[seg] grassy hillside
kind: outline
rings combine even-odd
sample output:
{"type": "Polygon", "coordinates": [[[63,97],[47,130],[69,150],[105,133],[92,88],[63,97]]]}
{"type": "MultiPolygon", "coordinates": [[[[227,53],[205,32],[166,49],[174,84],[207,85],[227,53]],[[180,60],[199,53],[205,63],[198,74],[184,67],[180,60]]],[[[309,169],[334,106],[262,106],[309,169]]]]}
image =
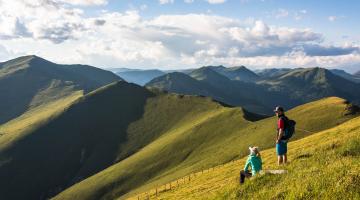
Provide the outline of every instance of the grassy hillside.
{"type": "MultiPolygon", "coordinates": [[[[180,185],[170,191],[158,193],[156,199],[360,199],[360,187],[359,189],[360,178],[359,174],[360,168],[360,138],[359,134],[360,128],[360,118],[358,117],[343,124],[296,141],[290,142],[288,155],[290,161],[288,165],[284,167],[277,166],[275,150],[274,148],[262,151],[261,153],[263,161],[264,169],[284,169],[288,170],[288,174],[276,175],[261,175],[246,181],[244,185],[239,185],[239,172],[244,166],[246,157],[239,160],[211,170],[207,173],[193,175],[191,181],[180,185]]],[[[155,190],[152,189],[150,198],[155,198],[155,190]]],[[[141,199],[147,198],[148,194],[143,194],[141,199]]],[[[130,199],[138,199],[137,195],[130,199]]]]}
{"type": "MultiPolygon", "coordinates": [[[[6,144],[0,151],[0,175],[5,178],[0,180],[0,192],[5,199],[21,199],[25,198],[32,199],[46,198],[55,194],[67,187],[115,163],[128,158],[145,146],[161,137],[165,133],[176,130],[183,125],[191,127],[193,122],[197,120],[206,120],[208,116],[221,112],[224,107],[208,98],[155,93],[138,86],[123,82],[119,82],[105,87],[90,93],[82,98],[75,101],[69,108],[63,109],[54,117],[50,118],[25,134],[15,134],[19,137],[12,138],[13,133],[0,137],[0,144],[6,144]],[[20,170],[17,166],[27,166],[20,170]]],[[[252,119],[257,116],[246,113],[248,117],[252,119]]],[[[173,166],[180,161],[175,159],[173,166]]]]}
{"type": "MultiPolygon", "coordinates": [[[[249,145],[259,145],[263,148],[268,148],[274,145],[276,118],[269,118],[254,122],[248,120],[248,113],[238,108],[226,108],[219,105],[211,108],[208,104],[203,111],[197,115],[192,113],[176,123],[176,125],[164,131],[158,139],[154,140],[134,154],[95,175],[76,184],[58,195],[54,199],[110,199],[119,197],[124,198],[149,189],[196,171],[230,161],[245,156],[249,145]]],[[[292,110],[288,113],[290,117],[296,119],[300,128],[308,131],[297,131],[294,139],[305,137],[315,132],[332,127],[356,116],[349,114],[354,110],[345,100],[333,97],[304,105],[292,110]]],[[[186,96],[182,98],[194,98],[186,96]]]]}
{"type": "Polygon", "coordinates": [[[95,89],[115,81],[122,80],[117,76],[110,72],[89,66],[81,65],[59,65],[35,56],[24,56],[0,64],[0,108],[1,112],[0,119],[0,124],[4,123],[21,115],[25,112],[38,106],[59,99],[63,98],[77,91],[83,91],[87,93],[95,89]]]}

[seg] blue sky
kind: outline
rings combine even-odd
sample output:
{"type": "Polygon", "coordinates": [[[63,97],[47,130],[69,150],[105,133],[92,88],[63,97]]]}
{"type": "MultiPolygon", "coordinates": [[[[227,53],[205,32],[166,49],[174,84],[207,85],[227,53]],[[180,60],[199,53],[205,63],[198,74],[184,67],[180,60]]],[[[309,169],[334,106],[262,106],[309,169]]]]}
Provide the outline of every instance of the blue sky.
{"type": "Polygon", "coordinates": [[[83,63],[105,68],[117,67],[170,69],[199,67],[205,65],[216,65],[221,64],[226,66],[243,65],[253,68],[292,67],[313,67],[342,68],[352,72],[360,69],[360,33],[359,18],[360,2],[353,0],[342,1],[328,0],[221,0],[114,0],[18,0],[10,1],[0,0],[0,61],[27,54],[36,54],[52,61],[63,63],[83,63]]]}

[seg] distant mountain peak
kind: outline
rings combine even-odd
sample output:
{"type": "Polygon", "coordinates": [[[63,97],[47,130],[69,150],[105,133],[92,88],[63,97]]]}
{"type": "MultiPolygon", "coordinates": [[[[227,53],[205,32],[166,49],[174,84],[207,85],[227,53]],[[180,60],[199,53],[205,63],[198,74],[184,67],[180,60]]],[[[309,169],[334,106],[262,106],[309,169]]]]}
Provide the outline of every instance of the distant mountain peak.
{"type": "Polygon", "coordinates": [[[237,66],[231,67],[228,69],[241,70],[245,70],[252,71],[246,67],[242,65],[241,66],[237,66]]]}
{"type": "Polygon", "coordinates": [[[211,81],[209,82],[218,81],[229,81],[229,79],[225,76],[219,73],[213,69],[209,67],[202,67],[198,69],[193,71],[190,75],[193,78],[197,80],[204,81],[211,81]]]}
{"type": "Polygon", "coordinates": [[[306,81],[315,81],[319,83],[325,83],[328,78],[328,77],[335,76],[335,75],[328,70],[324,68],[316,67],[312,67],[314,68],[301,68],[294,70],[290,71],[290,72],[285,74],[280,77],[280,79],[284,79],[293,78],[302,79],[306,81]]]}
{"type": "Polygon", "coordinates": [[[193,78],[183,73],[179,72],[173,72],[162,75],[156,78],[155,78],[146,84],[146,86],[149,86],[156,83],[163,82],[173,81],[178,82],[185,82],[191,80],[193,80],[193,78]]]}
{"type": "Polygon", "coordinates": [[[358,77],[360,77],[360,71],[359,71],[354,74],[354,75],[358,77]]]}

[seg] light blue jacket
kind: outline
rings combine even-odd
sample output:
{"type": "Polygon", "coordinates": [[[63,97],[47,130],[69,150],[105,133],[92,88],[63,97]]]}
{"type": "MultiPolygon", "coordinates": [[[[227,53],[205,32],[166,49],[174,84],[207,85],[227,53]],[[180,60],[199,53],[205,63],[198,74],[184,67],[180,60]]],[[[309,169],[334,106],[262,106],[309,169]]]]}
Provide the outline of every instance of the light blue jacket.
{"type": "Polygon", "coordinates": [[[261,157],[259,157],[255,155],[249,155],[244,168],[244,171],[248,171],[248,169],[251,165],[252,175],[252,176],[256,175],[261,169],[262,171],[262,162],[261,157]]]}

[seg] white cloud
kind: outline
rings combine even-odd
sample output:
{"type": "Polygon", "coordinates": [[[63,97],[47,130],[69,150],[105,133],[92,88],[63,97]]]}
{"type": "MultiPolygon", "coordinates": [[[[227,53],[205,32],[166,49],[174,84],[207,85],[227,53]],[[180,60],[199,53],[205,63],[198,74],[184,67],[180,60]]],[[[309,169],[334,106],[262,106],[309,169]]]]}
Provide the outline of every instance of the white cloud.
{"type": "Polygon", "coordinates": [[[185,3],[193,3],[195,1],[193,0],[184,0],[185,3]]]}
{"type": "Polygon", "coordinates": [[[57,2],[61,2],[73,5],[92,6],[95,5],[105,5],[109,2],[106,0],[54,0],[57,2]]]}
{"type": "Polygon", "coordinates": [[[333,22],[337,20],[339,18],[336,16],[329,16],[328,19],[329,21],[333,22]]]}
{"type": "Polygon", "coordinates": [[[226,0],[206,0],[208,3],[213,4],[221,4],[226,2],[226,0]]]}
{"type": "Polygon", "coordinates": [[[335,46],[324,45],[324,36],[309,29],[298,29],[286,27],[271,26],[260,20],[249,19],[242,21],[236,19],[209,14],[162,15],[151,18],[143,18],[138,11],[115,12],[105,11],[91,17],[87,16],[84,10],[74,8],[66,4],[53,2],[44,4],[42,0],[34,0],[24,4],[25,0],[7,1],[0,0],[1,4],[0,11],[0,60],[24,53],[38,55],[62,63],[79,63],[90,64],[102,67],[161,67],[165,68],[192,67],[213,64],[236,65],[245,65],[257,67],[294,66],[332,66],[360,62],[359,47],[354,44],[335,46]]]}
{"type": "Polygon", "coordinates": [[[165,4],[174,3],[174,0],[159,0],[160,5],[161,4],[165,4]]]}

